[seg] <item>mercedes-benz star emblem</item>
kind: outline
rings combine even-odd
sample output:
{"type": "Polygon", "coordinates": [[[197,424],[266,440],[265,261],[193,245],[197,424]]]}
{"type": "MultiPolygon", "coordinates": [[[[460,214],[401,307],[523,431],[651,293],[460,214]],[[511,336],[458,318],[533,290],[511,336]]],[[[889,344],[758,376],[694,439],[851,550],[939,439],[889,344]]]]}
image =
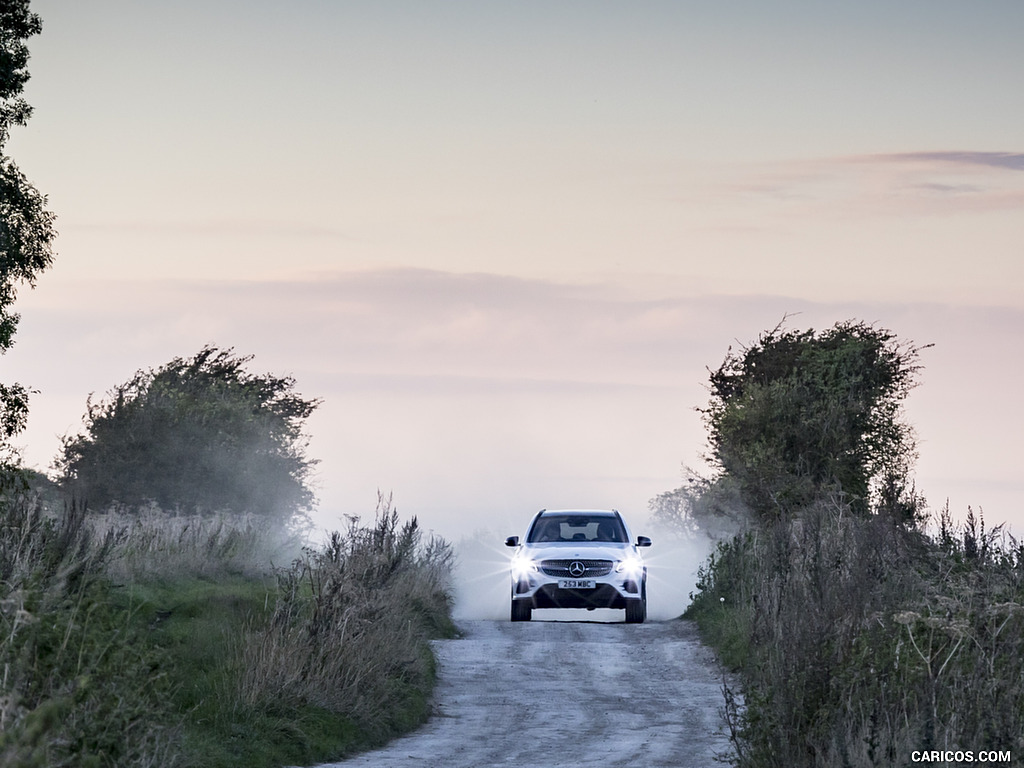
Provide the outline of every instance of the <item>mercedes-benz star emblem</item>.
{"type": "Polygon", "coordinates": [[[574,577],[580,577],[586,572],[586,568],[583,562],[579,561],[574,561],[569,564],[568,570],[570,575],[574,577]]]}

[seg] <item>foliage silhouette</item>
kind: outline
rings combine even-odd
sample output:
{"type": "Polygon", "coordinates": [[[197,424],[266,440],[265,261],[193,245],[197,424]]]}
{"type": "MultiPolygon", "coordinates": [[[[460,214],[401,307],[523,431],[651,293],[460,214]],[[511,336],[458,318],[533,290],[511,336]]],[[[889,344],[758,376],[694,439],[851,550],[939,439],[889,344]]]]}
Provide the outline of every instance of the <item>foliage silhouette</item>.
{"type": "MultiPolygon", "coordinates": [[[[826,495],[837,494],[848,500],[852,509],[865,515],[874,496],[903,487],[915,454],[912,430],[901,419],[902,402],[914,384],[921,348],[899,342],[891,332],[860,322],[839,323],[823,332],[785,330],[782,324],[760,336],[757,342],[737,353],[730,350],[723,364],[710,375],[711,404],[702,411],[709,434],[712,460],[738,494],[740,502],[760,518],[784,516],[826,495]]],[[[914,514],[911,504],[902,514],[914,514]]]]}
{"type": "Polygon", "coordinates": [[[153,503],[164,509],[206,513],[215,511],[240,512],[286,521],[307,511],[315,499],[308,480],[316,461],[307,458],[302,424],[320,402],[302,397],[294,391],[294,378],[246,372],[245,366],[253,358],[236,356],[233,351],[207,346],[190,359],[177,358],[155,370],[138,371],[129,381],[114,388],[102,402],[88,401],[84,434],[65,439],[56,463],[66,488],[96,507],[118,503],[135,509],[153,503]]]}
{"type": "MultiPolygon", "coordinates": [[[[25,125],[32,111],[30,106],[20,95],[29,77],[27,66],[29,54],[25,40],[41,31],[41,21],[38,15],[30,12],[28,0],[0,0],[0,355],[11,347],[19,316],[11,311],[20,284],[34,285],[36,277],[52,263],[52,249],[54,216],[46,207],[46,197],[40,194],[4,151],[12,126],[25,125]]],[[[16,384],[0,384],[0,444],[7,455],[0,467],[0,482],[6,487],[13,479],[8,441],[24,428],[28,413],[28,390],[24,385],[16,384]]]]}

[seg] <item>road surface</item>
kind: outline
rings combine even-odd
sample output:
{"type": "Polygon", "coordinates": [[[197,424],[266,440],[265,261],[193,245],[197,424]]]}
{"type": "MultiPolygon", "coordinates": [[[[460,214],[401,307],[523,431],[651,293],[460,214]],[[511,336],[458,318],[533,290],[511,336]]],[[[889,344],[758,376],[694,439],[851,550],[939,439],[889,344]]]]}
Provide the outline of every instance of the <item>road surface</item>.
{"type": "Polygon", "coordinates": [[[671,621],[640,624],[534,621],[527,623],[474,621],[460,622],[463,637],[434,644],[440,667],[433,716],[425,726],[383,748],[322,768],[402,768],[406,767],[485,768],[492,766],[539,768],[599,766],[710,768],[730,749],[722,717],[721,676],[711,652],[700,644],[695,629],[689,622],[671,621]]]}

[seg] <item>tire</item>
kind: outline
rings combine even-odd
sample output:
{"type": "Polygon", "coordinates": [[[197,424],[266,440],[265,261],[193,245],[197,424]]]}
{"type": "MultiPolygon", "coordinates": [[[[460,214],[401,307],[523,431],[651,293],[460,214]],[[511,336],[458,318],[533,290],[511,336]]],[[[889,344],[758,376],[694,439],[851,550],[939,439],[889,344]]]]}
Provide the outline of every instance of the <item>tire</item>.
{"type": "Polygon", "coordinates": [[[519,601],[512,599],[511,606],[510,618],[512,622],[525,621],[531,621],[532,607],[527,601],[519,601]]]}
{"type": "Polygon", "coordinates": [[[646,598],[642,599],[627,600],[625,611],[625,622],[629,624],[639,624],[644,622],[646,618],[646,598]]]}

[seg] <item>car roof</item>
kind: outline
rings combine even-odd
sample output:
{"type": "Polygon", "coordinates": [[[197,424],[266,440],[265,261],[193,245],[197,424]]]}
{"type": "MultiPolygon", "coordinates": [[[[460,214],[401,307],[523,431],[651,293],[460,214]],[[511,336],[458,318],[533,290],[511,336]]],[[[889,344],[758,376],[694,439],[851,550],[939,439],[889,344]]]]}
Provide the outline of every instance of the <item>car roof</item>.
{"type": "Polygon", "coordinates": [[[551,510],[545,509],[538,512],[537,516],[562,515],[614,516],[619,514],[617,510],[599,509],[563,509],[551,510]]]}

